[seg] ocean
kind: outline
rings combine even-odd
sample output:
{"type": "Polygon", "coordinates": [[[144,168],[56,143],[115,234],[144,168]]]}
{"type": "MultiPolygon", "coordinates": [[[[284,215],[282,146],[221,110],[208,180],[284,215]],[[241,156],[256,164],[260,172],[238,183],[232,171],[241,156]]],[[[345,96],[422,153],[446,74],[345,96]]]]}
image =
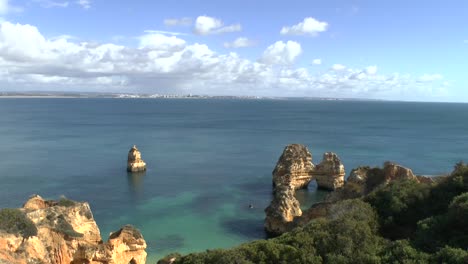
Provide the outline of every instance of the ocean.
{"type": "MultiPolygon", "coordinates": [[[[45,198],[56,199],[63,195],[70,199],[89,202],[104,239],[113,231],[128,223],[140,228],[148,245],[149,260],[155,260],[171,252],[189,253],[214,248],[226,248],[248,241],[266,237],[263,229],[264,211],[272,196],[271,173],[285,146],[291,143],[301,143],[307,145],[312,154],[314,163],[320,163],[324,151],[336,152],[343,162],[348,176],[351,169],[361,165],[380,166],[386,161],[393,161],[413,169],[416,174],[435,175],[449,173],[457,161],[468,160],[468,104],[361,101],[281,100],[173,99],[41,99],[0,99],[0,207],[20,207],[31,194],[39,194],[45,198]],[[127,174],[126,169],[127,152],[135,143],[138,147],[148,167],[147,172],[142,174],[127,174]]],[[[300,191],[297,195],[304,208],[321,199],[328,193],[316,190],[316,186],[313,182],[307,190],[300,191]]]]}

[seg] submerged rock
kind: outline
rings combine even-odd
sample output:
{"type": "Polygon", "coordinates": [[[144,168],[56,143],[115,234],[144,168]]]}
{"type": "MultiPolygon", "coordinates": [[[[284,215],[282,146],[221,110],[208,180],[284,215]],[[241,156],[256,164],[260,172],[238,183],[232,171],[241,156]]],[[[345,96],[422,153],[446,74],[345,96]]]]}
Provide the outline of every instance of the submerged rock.
{"type": "Polygon", "coordinates": [[[312,174],[316,177],[317,185],[320,188],[331,190],[335,190],[338,188],[343,186],[344,182],[345,171],[344,166],[339,158],[336,153],[330,152],[324,153],[322,162],[320,164],[316,165],[315,169],[312,174]]]}
{"type": "Polygon", "coordinates": [[[308,185],[313,178],[312,171],[313,173],[314,167],[312,160],[312,156],[306,146],[299,144],[291,144],[286,146],[273,171],[273,186],[283,185],[287,185],[291,186],[295,189],[307,188],[308,185]]]}
{"type": "Polygon", "coordinates": [[[302,215],[302,212],[300,208],[300,204],[294,196],[295,192],[293,187],[288,185],[277,185],[276,188],[273,199],[269,206],[265,209],[266,217],[264,225],[266,231],[270,234],[274,235],[278,235],[288,231],[292,229],[294,218],[302,215]]]}
{"type": "MultiPolygon", "coordinates": [[[[129,263],[142,264],[146,262],[146,244],[140,232],[132,227],[126,226],[111,235],[108,242],[104,243],[101,238],[100,232],[88,203],[71,201],[63,198],[57,201],[44,200],[41,196],[35,195],[28,200],[22,208],[14,209],[25,217],[31,224],[35,232],[29,232],[27,237],[20,232],[12,232],[12,230],[0,230],[0,263],[20,264],[33,263],[53,263],[57,264],[66,263],[91,263],[95,264],[102,263],[127,264],[129,263]]],[[[22,228],[20,223],[17,228],[22,228]]]]}
{"type": "Polygon", "coordinates": [[[130,172],[138,172],[145,171],[146,169],[146,164],[141,158],[141,154],[137,147],[134,145],[130,150],[128,154],[127,171],[130,172]]]}

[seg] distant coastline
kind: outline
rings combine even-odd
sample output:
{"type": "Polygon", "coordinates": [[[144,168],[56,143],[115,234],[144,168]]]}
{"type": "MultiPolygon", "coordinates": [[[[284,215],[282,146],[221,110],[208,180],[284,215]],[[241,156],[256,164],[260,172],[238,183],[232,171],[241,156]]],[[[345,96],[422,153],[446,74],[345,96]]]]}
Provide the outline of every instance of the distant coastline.
{"type": "Polygon", "coordinates": [[[148,94],[140,93],[142,94],[134,93],[78,93],[70,92],[72,93],[58,92],[0,92],[0,98],[13,98],[17,99],[26,98],[103,98],[126,99],[224,99],[247,100],[310,100],[333,101],[386,101],[388,100],[357,98],[343,98],[321,97],[285,97],[263,96],[241,96],[219,95],[205,95],[183,94],[148,94]]]}

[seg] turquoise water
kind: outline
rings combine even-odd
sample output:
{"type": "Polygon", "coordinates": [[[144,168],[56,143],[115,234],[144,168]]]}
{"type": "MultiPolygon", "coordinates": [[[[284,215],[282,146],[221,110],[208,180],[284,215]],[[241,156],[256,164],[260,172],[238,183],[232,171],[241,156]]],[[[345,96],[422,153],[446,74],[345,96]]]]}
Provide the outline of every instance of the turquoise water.
{"type": "MultiPolygon", "coordinates": [[[[271,198],[271,172],[285,145],[291,143],[302,143],[308,146],[317,164],[324,151],[334,151],[342,158],[347,172],[360,165],[380,165],[387,160],[395,161],[411,168],[418,174],[439,174],[449,172],[458,160],[467,160],[468,140],[468,104],[332,101],[264,100],[61,99],[0,99],[0,207],[19,207],[31,194],[36,193],[48,198],[57,198],[61,195],[77,200],[89,202],[104,239],[112,231],[127,223],[131,223],[141,229],[147,242],[150,258],[154,259],[173,251],[185,253],[211,248],[230,247],[243,242],[264,237],[263,227],[264,210],[271,198]],[[127,152],[134,143],[138,146],[148,166],[148,171],[141,175],[129,175],[126,171],[127,152]],[[250,203],[254,205],[253,209],[247,208],[250,203]]],[[[308,190],[299,192],[298,196],[305,206],[323,198],[325,194],[312,184],[308,190]]]]}

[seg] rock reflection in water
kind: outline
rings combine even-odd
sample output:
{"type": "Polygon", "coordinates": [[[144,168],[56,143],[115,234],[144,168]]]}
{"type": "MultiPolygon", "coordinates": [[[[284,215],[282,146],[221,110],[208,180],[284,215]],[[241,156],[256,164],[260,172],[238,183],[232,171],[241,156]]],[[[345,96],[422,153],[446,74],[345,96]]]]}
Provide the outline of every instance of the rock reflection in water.
{"type": "Polygon", "coordinates": [[[144,180],[146,173],[146,171],[142,171],[144,172],[139,172],[127,173],[128,183],[131,194],[137,196],[141,194],[142,194],[144,187],[144,180]]]}

